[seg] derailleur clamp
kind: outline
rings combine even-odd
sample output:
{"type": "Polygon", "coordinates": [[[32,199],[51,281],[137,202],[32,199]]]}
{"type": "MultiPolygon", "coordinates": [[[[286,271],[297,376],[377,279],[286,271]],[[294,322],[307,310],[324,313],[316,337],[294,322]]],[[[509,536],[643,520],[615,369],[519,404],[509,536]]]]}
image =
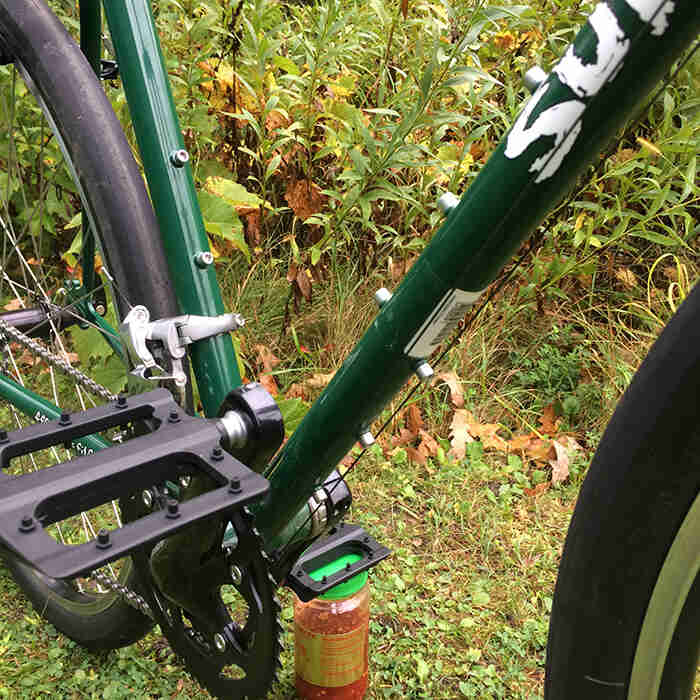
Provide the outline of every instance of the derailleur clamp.
{"type": "Polygon", "coordinates": [[[186,346],[197,341],[238,329],[246,323],[241,314],[231,313],[211,317],[207,316],[186,315],[150,321],[150,311],[142,304],[131,309],[120,325],[120,335],[133,366],[131,373],[139,377],[153,381],[172,380],[179,386],[186,386],[187,380],[182,361],[186,353],[186,346]],[[170,375],[157,362],[148,346],[146,341],[158,341],[162,344],[164,351],[171,360],[172,370],[170,375]]]}

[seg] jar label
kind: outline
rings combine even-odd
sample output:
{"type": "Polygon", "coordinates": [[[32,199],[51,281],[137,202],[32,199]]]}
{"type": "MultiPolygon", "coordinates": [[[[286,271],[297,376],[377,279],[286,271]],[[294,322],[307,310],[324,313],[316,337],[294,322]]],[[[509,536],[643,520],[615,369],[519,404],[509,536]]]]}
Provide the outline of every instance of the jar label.
{"type": "Polygon", "coordinates": [[[318,686],[333,687],[340,687],[348,685],[360,679],[364,671],[366,663],[368,638],[368,628],[364,625],[353,631],[341,634],[323,634],[310,632],[297,624],[295,631],[296,672],[304,681],[318,686]]]}

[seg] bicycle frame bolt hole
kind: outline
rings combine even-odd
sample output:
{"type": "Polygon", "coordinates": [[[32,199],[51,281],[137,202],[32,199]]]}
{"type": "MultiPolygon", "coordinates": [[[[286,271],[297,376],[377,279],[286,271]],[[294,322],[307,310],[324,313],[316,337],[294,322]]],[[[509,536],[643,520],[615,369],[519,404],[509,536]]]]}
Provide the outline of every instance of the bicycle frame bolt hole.
{"type": "Polygon", "coordinates": [[[236,478],[231,478],[229,486],[229,491],[234,494],[237,494],[241,492],[241,484],[240,479],[236,478]]]}
{"type": "Polygon", "coordinates": [[[179,509],[179,504],[177,500],[170,498],[172,499],[168,499],[166,507],[166,517],[171,519],[175,519],[180,516],[179,509]]]}
{"type": "Polygon", "coordinates": [[[432,378],[434,374],[434,370],[427,361],[422,361],[415,367],[415,372],[418,378],[422,382],[426,382],[432,378]]]}
{"type": "Polygon", "coordinates": [[[111,547],[110,535],[109,531],[103,528],[104,529],[100,529],[97,535],[97,539],[96,546],[101,549],[105,549],[111,547]]]}
{"type": "Polygon", "coordinates": [[[143,503],[146,507],[150,509],[153,504],[153,493],[149,490],[144,490],[142,494],[142,499],[143,503]]]}
{"type": "Polygon", "coordinates": [[[33,517],[29,515],[24,515],[21,520],[19,528],[20,532],[27,533],[32,532],[35,528],[35,523],[33,517]]]}
{"type": "Polygon", "coordinates": [[[219,633],[215,634],[213,639],[215,648],[220,652],[224,652],[226,648],[226,641],[223,635],[219,633]]]}
{"type": "Polygon", "coordinates": [[[171,423],[178,423],[180,420],[179,414],[176,410],[172,410],[171,412],[170,410],[168,421],[171,423]]]}
{"type": "Polygon", "coordinates": [[[445,217],[459,204],[460,200],[456,195],[450,192],[445,192],[437,199],[437,208],[445,217]]]}
{"type": "Polygon", "coordinates": [[[0,430],[0,444],[6,443],[9,442],[8,434],[6,430],[0,430]]]}
{"type": "Polygon", "coordinates": [[[213,254],[209,251],[203,251],[195,254],[195,262],[196,266],[202,269],[206,269],[213,264],[214,260],[213,254]]]}
{"type": "Polygon", "coordinates": [[[374,297],[375,301],[380,309],[392,298],[392,293],[386,288],[383,287],[376,291],[374,297]]]}
{"type": "Polygon", "coordinates": [[[243,575],[241,570],[237,565],[232,565],[230,571],[231,577],[234,585],[240,585],[242,581],[243,575]]]}
{"type": "Polygon", "coordinates": [[[375,438],[369,430],[365,430],[359,436],[358,440],[361,446],[366,449],[375,443],[375,438]]]}
{"type": "Polygon", "coordinates": [[[526,88],[532,95],[547,78],[546,72],[539,66],[534,66],[525,73],[523,78],[523,82],[526,88]]]}
{"type": "Polygon", "coordinates": [[[69,414],[64,412],[60,414],[59,425],[64,426],[72,425],[71,424],[71,419],[69,414]]]}
{"type": "Polygon", "coordinates": [[[189,160],[189,153],[184,149],[177,149],[170,154],[170,158],[171,162],[175,167],[180,168],[184,167],[189,160]]]}
{"type": "Polygon", "coordinates": [[[223,460],[224,456],[223,451],[220,447],[214,447],[212,450],[211,454],[211,458],[215,461],[219,461],[223,460]]]}

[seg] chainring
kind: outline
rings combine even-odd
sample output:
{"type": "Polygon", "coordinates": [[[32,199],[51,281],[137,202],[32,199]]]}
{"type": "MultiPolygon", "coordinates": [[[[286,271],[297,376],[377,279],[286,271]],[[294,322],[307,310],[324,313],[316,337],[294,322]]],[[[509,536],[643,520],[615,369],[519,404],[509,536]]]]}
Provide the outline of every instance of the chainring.
{"type": "Polygon", "coordinates": [[[170,645],[184,662],[189,672],[216,697],[236,700],[264,698],[271,687],[281,666],[282,630],[278,617],[281,607],[275,595],[276,584],[269,572],[268,559],[262,548],[262,538],[252,525],[253,516],[245,507],[228,517],[238,539],[234,547],[221,548],[191,576],[196,585],[198,602],[196,615],[173,603],[160,591],[151,571],[150,556],[152,549],[143,549],[132,555],[144,586],[144,596],[170,645]]]}

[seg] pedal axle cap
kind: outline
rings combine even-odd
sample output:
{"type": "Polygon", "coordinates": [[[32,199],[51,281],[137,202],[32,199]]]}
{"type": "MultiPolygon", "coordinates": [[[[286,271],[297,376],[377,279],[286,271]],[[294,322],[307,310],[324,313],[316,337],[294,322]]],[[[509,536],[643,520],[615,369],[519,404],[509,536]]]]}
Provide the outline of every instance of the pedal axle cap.
{"type": "Polygon", "coordinates": [[[20,532],[27,533],[32,531],[35,529],[35,525],[33,517],[29,515],[24,515],[21,520],[19,528],[20,532]]]}
{"type": "Polygon", "coordinates": [[[241,492],[241,484],[240,479],[236,478],[231,478],[229,486],[229,491],[234,494],[237,494],[241,492]]]}
{"type": "Polygon", "coordinates": [[[216,461],[220,461],[223,460],[224,456],[223,451],[221,447],[214,447],[212,450],[211,454],[211,458],[216,461]]]}
{"type": "Polygon", "coordinates": [[[180,517],[179,506],[178,500],[172,499],[168,499],[166,509],[166,517],[173,519],[180,517]]]}
{"type": "Polygon", "coordinates": [[[70,414],[66,413],[67,412],[62,412],[59,419],[59,425],[63,426],[67,426],[71,424],[71,421],[70,414]]]}
{"type": "Polygon", "coordinates": [[[109,531],[103,528],[104,529],[100,529],[97,535],[97,539],[96,546],[101,549],[106,549],[111,546],[110,535],[109,531]]]}

